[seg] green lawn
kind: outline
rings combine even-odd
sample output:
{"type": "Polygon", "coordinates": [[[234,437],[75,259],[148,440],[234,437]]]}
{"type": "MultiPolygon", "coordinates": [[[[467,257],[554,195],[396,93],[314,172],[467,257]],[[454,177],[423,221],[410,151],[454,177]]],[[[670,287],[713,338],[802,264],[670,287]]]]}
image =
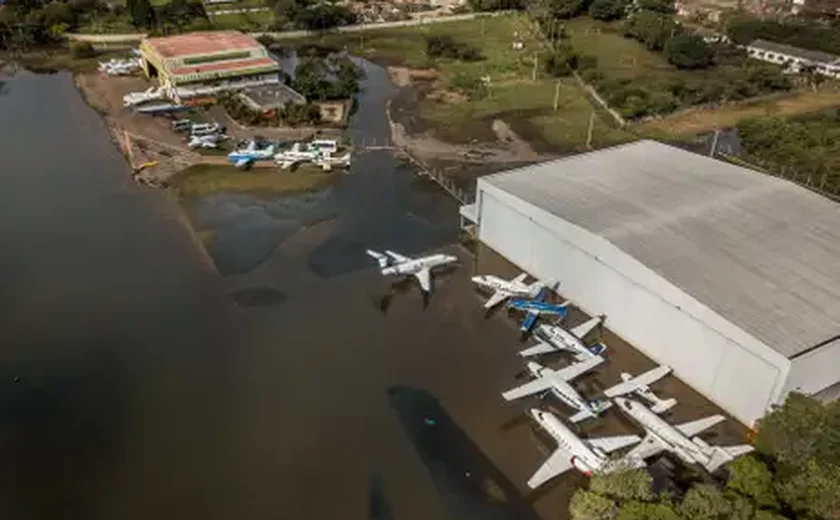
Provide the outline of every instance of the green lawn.
{"type": "Polygon", "coordinates": [[[244,171],[237,169],[232,166],[212,165],[197,165],[186,169],[169,178],[169,183],[183,197],[208,195],[216,192],[260,193],[279,194],[312,191],[323,188],[335,179],[336,173],[325,172],[315,167],[303,166],[293,171],[259,167],[244,171]]]}

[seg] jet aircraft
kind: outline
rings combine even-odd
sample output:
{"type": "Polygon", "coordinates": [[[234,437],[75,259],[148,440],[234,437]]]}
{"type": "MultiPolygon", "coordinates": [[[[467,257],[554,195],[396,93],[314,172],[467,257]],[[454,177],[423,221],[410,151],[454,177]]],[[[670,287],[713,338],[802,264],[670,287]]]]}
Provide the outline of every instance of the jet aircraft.
{"type": "Polygon", "coordinates": [[[370,250],[366,250],[367,254],[377,260],[382,274],[387,276],[390,275],[413,275],[418,281],[422,290],[426,293],[430,292],[431,288],[431,269],[457,262],[457,257],[451,255],[441,254],[436,254],[412,259],[394,252],[385,250],[385,254],[370,250]]]}
{"type": "Polygon", "coordinates": [[[565,351],[569,352],[579,361],[603,354],[607,347],[601,343],[591,346],[586,345],[581,339],[587,335],[598,325],[603,322],[604,316],[597,316],[567,331],[561,326],[557,324],[543,324],[538,327],[536,333],[538,344],[520,351],[520,356],[527,357],[554,352],[565,351]]]}
{"type": "Polygon", "coordinates": [[[677,404],[676,399],[671,398],[662,400],[648,386],[670,373],[671,368],[663,365],[655,368],[640,375],[635,377],[628,373],[621,373],[622,382],[604,391],[605,396],[612,398],[632,393],[637,395],[648,401],[651,406],[650,411],[657,414],[660,414],[670,409],[677,404]]]}
{"type": "Polygon", "coordinates": [[[723,447],[710,445],[695,435],[725,420],[722,415],[715,415],[701,419],[680,424],[671,425],[641,403],[629,398],[618,397],[614,399],[619,409],[640,425],[646,432],[644,439],[625,456],[629,459],[643,460],[667,450],[677,455],[680,459],[689,464],[698,463],[711,473],[722,465],[741,455],[754,451],[751,445],[740,445],[723,447]]]}
{"type": "Polygon", "coordinates": [[[540,315],[558,315],[562,320],[566,315],[567,311],[568,301],[558,304],[549,303],[544,301],[549,291],[547,287],[543,287],[535,299],[531,300],[517,299],[513,299],[508,302],[508,308],[511,308],[526,312],[526,316],[519,329],[524,333],[530,332],[540,315]]]}
{"type": "Polygon", "coordinates": [[[528,412],[538,425],[556,440],[558,447],[526,483],[533,490],[551,479],[574,468],[589,476],[593,473],[606,473],[634,467],[643,467],[645,463],[636,459],[610,459],[607,454],[638,442],[642,439],[636,435],[613,436],[583,439],[579,437],[551,413],[537,409],[532,409],[528,412]]]}
{"type": "Polygon", "coordinates": [[[485,275],[472,277],[472,281],[482,288],[494,291],[488,300],[484,303],[484,309],[491,309],[506,299],[512,297],[518,297],[533,298],[537,297],[540,291],[545,285],[544,283],[537,281],[530,284],[526,284],[527,273],[523,273],[509,281],[493,275],[485,275]]]}
{"type": "Polygon", "coordinates": [[[565,404],[577,411],[568,419],[575,424],[583,419],[596,417],[612,404],[608,401],[585,401],[569,382],[604,362],[604,358],[596,356],[575,364],[556,370],[542,366],[534,362],[527,362],[527,369],[535,379],[523,385],[507,391],[502,394],[503,398],[508,401],[543,392],[550,392],[565,404]]]}

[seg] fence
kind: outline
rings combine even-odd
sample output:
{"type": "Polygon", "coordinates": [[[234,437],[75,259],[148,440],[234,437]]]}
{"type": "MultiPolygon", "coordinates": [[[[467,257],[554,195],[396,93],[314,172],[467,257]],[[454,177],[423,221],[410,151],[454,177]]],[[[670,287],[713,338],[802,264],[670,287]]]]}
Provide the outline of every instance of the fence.
{"type": "Polygon", "coordinates": [[[743,154],[736,156],[721,152],[716,152],[715,157],[762,172],[769,175],[793,182],[808,189],[840,203],[840,175],[823,166],[815,172],[804,173],[790,166],[780,166],[761,159],[743,154]]]}

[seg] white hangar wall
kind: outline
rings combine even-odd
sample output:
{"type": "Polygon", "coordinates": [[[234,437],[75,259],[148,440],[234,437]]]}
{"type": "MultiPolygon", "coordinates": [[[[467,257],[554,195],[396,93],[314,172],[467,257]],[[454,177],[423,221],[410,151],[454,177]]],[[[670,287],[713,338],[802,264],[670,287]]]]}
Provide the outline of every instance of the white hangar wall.
{"type": "Polygon", "coordinates": [[[840,371],[840,336],[831,341],[798,355],[791,359],[791,370],[784,391],[785,395],[789,390],[807,394],[812,394],[820,391],[836,382],[840,371]]]}
{"type": "MultiPolygon", "coordinates": [[[[533,276],[559,282],[559,291],[589,314],[606,314],[608,327],[657,362],[671,366],[677,376],[745,424],[751,425],[791,387],[787,384],[791,363],[787,358],[732,324],[605,240],[479,179],[477,205],[478,236],[481,241],[533,276]]],[[[827,362],[823,356],[840,356],[840,341],[827,355],[821,348],[813,358],[805,355],[792,374],[801,383],[807,379],[804,374],[815,365],[827,362]]]]}

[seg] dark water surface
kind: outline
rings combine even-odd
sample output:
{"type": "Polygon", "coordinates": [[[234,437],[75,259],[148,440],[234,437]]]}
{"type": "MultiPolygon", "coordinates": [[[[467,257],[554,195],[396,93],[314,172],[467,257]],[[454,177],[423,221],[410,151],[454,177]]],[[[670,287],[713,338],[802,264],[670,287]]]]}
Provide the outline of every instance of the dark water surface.
{"type": "MultiPolygon", "coordinates": [[[[386,315],[374,303],[391,286],[371,268],[362,248],[386,245],[410,254],[453,242],[458,207],[442,193],[399,167],[387,150],[360,154],[351,173],[326,192],[294,199],[271,200],[222,195],[197,202],[199,221],[218,231],[214,255],[231,275],[223,280],[193,238],[177,205],[161,193],[134,185],[100,118],[81,101],[68,74],[41,76],[22,73],[7,82],[0,107],[0,517],[19,519],[247,518],[446,519],[531,516],[532,512],[506,478],[518,487],[541,460],[526,431],[501,432],[498,425],[519,412],[501,407],[496,393],[509,385],[518,362],[510,345],[517,333],[501,319],[485,320],[467,279],[468,267],[436,281],[437,292],[425,312],[416,291],[395,296],[386,315]],[[439,415],[443,428],[432,438],[411,432],[419,414],[439,415]],[[397,399],[387,391],[402,384],[422,399],[397,399]],[[458,477],[462,472],[488,479],[484,483],[458,477]],[[298,234],[296,227],[322,223],[298,234]],[[503,462],[507,476],[492,466],[503,462]]],[[[365,64],[369,79],[383,88],[367,88],[352,127],[353,136],[380,136],[388,131],[383,102],[392,92],[382,69],[365,64]]]]}

